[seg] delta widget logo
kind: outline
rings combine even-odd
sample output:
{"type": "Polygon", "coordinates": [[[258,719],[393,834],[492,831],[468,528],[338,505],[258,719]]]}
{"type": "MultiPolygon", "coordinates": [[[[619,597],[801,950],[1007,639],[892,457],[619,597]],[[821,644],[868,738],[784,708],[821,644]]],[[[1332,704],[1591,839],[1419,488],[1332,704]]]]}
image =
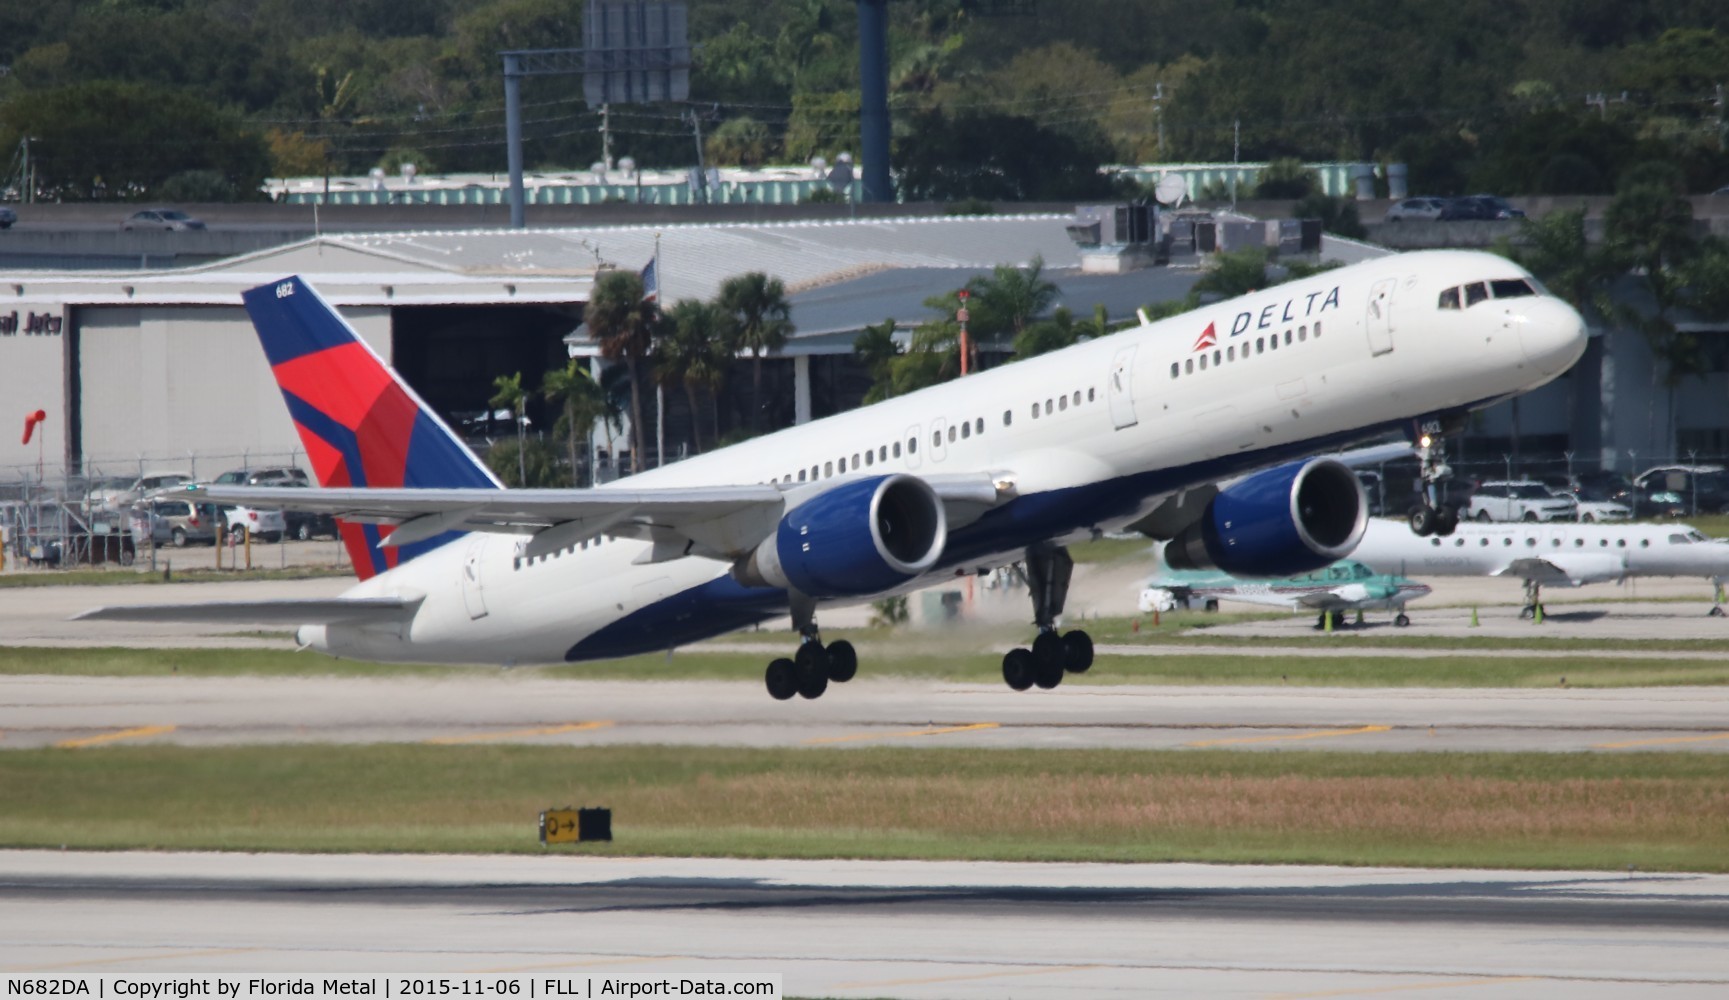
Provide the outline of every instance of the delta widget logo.
{"type": "Polygon", "coordinates": [[[1210,322],[1196,342],[1191,351],[1200,351],[1215,347],[1217,342],[1216,329],[1216,324],[1210,322]]]}

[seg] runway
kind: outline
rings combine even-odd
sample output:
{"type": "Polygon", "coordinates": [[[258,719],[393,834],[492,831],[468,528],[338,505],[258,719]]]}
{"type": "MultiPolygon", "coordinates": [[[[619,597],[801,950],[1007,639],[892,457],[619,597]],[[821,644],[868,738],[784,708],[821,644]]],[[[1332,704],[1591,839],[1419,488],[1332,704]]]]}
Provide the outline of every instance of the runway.
{"type": "Polygon", "coordinates": [[[0,852],[0,970],[17,972],[478,972],[781,973],[789,996],[928,998],[1224,995],[1250,997],[1424,995],[1477,997],[1720,997],[1729,984],[1729,876],[1221,866],[637,859],[434,856],[294,856],[0,852]]]}
{"type": "Polygon", "coordinates": [[[521,672],[453,670],[441,678],[73,677],[0,677],[0,749],[172,744],[195,746],[309,743],[520,743],[562,745],[645,744],[844,748],[887,745],[965,747],[1406,751],[1729,752],[1729,688],[1549,689],[1412,689],[1118,686],[1065,686],[1052,691],[1013,692],[1001,686],[879,677],[836,686],[818,701],[775,702],[753,681],[569,681],[521,672]]]}

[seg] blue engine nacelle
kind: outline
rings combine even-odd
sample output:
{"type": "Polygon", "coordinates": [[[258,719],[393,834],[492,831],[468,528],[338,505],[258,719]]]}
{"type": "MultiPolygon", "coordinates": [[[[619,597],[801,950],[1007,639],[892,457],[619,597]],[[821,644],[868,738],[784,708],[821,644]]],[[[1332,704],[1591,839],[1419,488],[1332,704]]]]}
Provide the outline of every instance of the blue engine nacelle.
{"type": "Polygon", "coordinates": [[[1362,539],[1367,523],[1367,500],[1361,483],[1349,467],[1332,459],[1315,459],[1272,468],[1229,485],[1208,504],[1199,520],[1182,530],[1165,548],[1165,561],[1174,569],[1217,569],[1236,576],[1278,578],[1309,573],[1348,556],[1362,539]]]}
{"type": "Polygon", "coordinates": [[[735,572],[741,582],[794,590],[815,598],[859,597],[888,591],[933,567],[946,544],[946,518],[943,505],[929,485],[917,477],[896,474],[846,482],[825,491],[787,512],[776,529],[735,572]]]}

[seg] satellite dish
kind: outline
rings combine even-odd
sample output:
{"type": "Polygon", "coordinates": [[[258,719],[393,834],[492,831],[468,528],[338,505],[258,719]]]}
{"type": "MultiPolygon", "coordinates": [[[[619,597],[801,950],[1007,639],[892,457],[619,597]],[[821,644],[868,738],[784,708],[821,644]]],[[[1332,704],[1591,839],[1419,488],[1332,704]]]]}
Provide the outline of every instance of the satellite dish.
{"type": "Polygon", "coordinates": [[[1174,207],[1180,203],[1187,193],[1187,185],[1182,175],[1174,173],[1167,173],[1160,178],[1155,187],[1155,198],[1161,204],[1174,207]]]}

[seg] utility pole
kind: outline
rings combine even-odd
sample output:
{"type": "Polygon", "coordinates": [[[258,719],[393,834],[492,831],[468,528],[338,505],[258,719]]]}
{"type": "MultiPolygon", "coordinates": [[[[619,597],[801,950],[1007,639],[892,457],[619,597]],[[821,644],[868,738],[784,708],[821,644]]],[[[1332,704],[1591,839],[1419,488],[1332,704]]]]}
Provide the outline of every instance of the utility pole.
{"type": "Polygon", "coordinates": [[[1233,120],[1233,169],[1231,175],[1231,203],[1233,210],[1236,209],[1238,192],[1238,179],[1240,156],[1240,118],[1233,120]]]}
{"type": "Polygon", "coordinates": [[[709,195],[701,127],[701,113],[693,109],[687,112],[687,122],[692,125],[696,149],[697,167],[697,182],[695,186],[695,197],[705,204],[710,200],[709,195]]]}
{"type": "Polygon", "coordinates": [[[601,104],[601,132],[603,143],[603,156],[602,161],[607,171],[611,171],[613,164],[610,139],[609,104],[601,104]]]}
{"type": "Polygon", "coordinates": [[[1725,84],[1719,83],[1715,89],[1715,104],[1717,115],[1717,128],[1719,148],[1720,152],[1729,149],[1725,139],[1729,139],[1729,127],[1726,126],[1726,103],[1725,84]]]}
{"type": "Polygon", "coordinates": [[[1166,161],[1166,150],[1162,111],[1163,87],[1162,81],[1155,84],[1154,105],[1156,123],[1158,156],[1161,163],[1166,161]]]}

